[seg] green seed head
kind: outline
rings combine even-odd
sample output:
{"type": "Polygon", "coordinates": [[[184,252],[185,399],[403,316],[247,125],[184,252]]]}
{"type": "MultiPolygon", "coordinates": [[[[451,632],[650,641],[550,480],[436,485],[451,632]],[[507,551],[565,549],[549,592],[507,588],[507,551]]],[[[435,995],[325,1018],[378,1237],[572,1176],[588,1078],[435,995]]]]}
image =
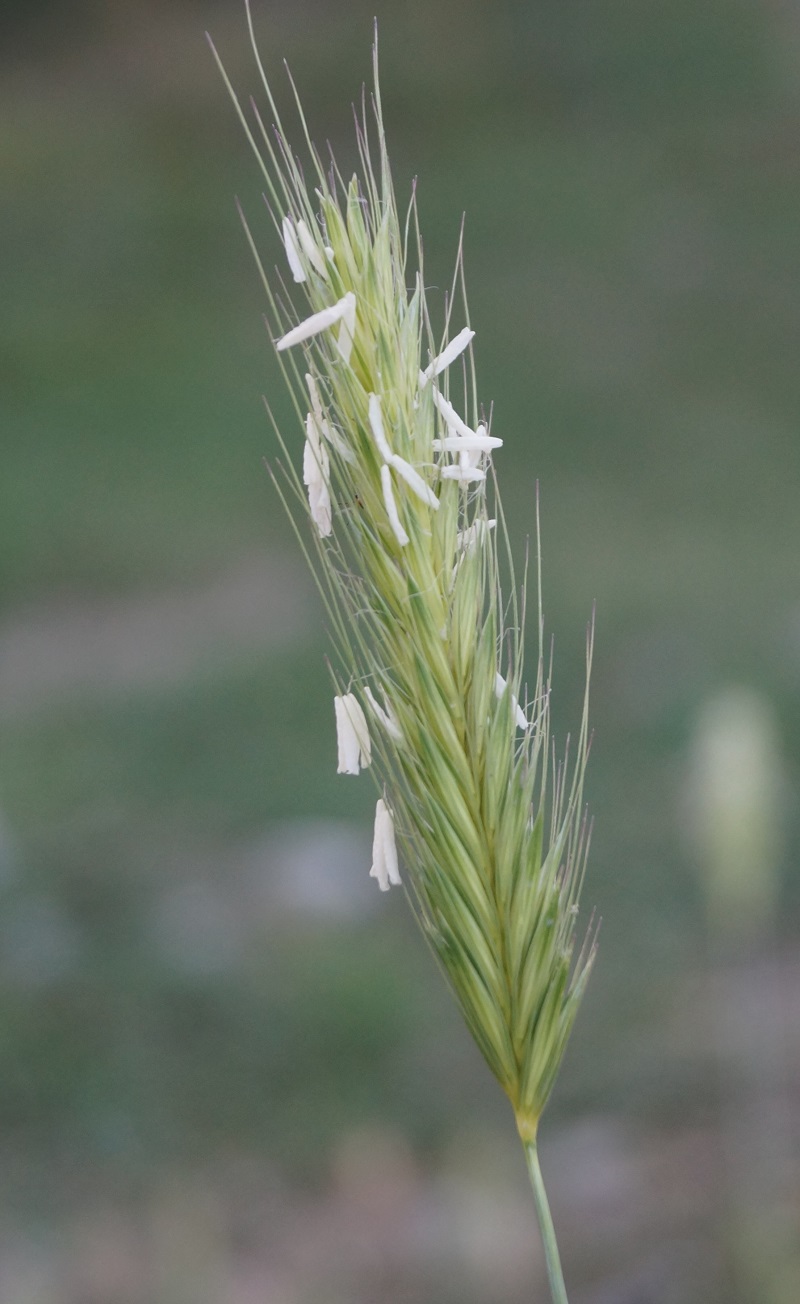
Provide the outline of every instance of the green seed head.
{"type": "Polygon", "coordinates": [[[383,889],[400,880],[396,847],[414,909],[480,1050],[513,1104],[522,1137],[531,1139],[555,1078],[593,960],[594,940],[575,952],[577,901],[588,844],[582,790],[588,742],[585,706],[572,766],[554,762],[549,731],[549,681],[540,652],[533,689],[523,686],[525,586],[516,584],[492,463],[500,444],[478,400],[460,246],[443,335],[436,339],[426,300],[415,198],[401,220],[395,201],[381,111],[376,54],[372,115],[357,124],[361,171],[345,183],[334,164],[326,170],[310,142],[298,101],[311,167],[301,172],[288,143],[259,60],[275,131],[250,126],[225,78],[266,181],[268,205],[281,245],[286,277],[267,278],[248,225],[244,225],[267,293],[270,327],[299,418],[297,433],[277,431],[287,461],[277,485],[318,578],[334,635],[340,770],[352,774],[372,761],[380,786],[371,872],[383,889]],[[464,325],[450,329],[458,290],[464,325]]]}

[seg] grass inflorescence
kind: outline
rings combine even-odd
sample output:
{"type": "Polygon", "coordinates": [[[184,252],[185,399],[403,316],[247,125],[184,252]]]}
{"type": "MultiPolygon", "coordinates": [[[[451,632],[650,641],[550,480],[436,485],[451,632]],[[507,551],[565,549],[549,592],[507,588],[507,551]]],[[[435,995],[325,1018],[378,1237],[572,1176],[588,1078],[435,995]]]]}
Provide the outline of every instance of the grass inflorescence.
{"type": "Polygon", "coordinates": [[[249,22],[272,122],[267,125],[254,104],[248,117],[222,72],[264,176],[266,206],[284,251],[286,273],[268,277],[248,222],[244,225],[267,295],[267,324],[297,412],[299,439],[276,428],[285,458],[273,476],[324,597],[335,651],[333,668],[340,772],[352,774],[371,764],[379,782],[372,873],[383,889],[403,879],[420,922],[484,1058],[511,1101],[523,1141],[532,1145],[592,966],[596,943],[589,936],[576,956],[576,919],[588,839],[582,789],[589,741],[586,701],[572,759],[557,762],[550,733],[550,673],[543,656],[540,586],[536,680],[528,692],[523,679],[526,582],[517,583],[491,458],[502,443],[479,400],[460,242],[442,333],[435,334],[426,296],[415,192],[402,215],[395,200],[382,116],[375,49],[374,94],[355,116],[361,172],[348,180],[315,150],[295,94],[309,165],[302,169],[287,140],[249,22]]]}

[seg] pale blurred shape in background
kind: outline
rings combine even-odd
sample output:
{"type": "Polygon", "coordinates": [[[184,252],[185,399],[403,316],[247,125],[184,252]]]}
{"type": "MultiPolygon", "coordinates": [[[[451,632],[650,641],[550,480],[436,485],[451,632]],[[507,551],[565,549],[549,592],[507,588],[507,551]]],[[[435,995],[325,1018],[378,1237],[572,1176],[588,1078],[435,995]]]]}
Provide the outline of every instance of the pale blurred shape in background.
{"type": "Polygon", "coordinates": [[[702,868],[714,935],[731,943],[757,938],[774,926],[786,838],[787,788],[775,711],[769,699],[756,689],[731,685],[720,690],[706,702],[696,721],[688,777],[688,798],[693,842],[702,868]]]}

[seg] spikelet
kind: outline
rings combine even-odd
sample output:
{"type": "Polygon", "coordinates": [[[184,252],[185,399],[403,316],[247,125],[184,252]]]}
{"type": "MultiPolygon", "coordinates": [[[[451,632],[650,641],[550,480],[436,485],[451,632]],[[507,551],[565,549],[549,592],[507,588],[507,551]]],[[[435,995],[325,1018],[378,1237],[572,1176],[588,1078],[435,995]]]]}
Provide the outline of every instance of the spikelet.
{"type": "Polygon", "coordinates": [[[453,288],[461,291],[466,325],[450,336],[451,295],[443,337],[435,341],[425,293],[415,199],[401,222],[390,175],[375,61],[375,98],[356,124],[361,170],[348,181],[320,162],[296,101],[311,165],[301,172],[285,133],[253,38],[253,45],[274,127],[266,126],[256,110],[252,129],[219,65],[262,171],[285,271],[268,279],[248,225],[244,226],[267,294],[269,326],[300,420],[297,436],[279,437],[287,461],[285,481],[275,480],[325,598],[338,660],[335,676],[338,701],[350,694],[367,729],[380,789],[373,873],[385,888],[399,880],[392,858],[395,838],[417,916],[484,1058],[511,1101],[523,1141],[533,1143],[592,964],[596,942],[590,937],[576,956],[576,914],[588,840],[582,793],[588,742],[585,704],[573,764],[555,763],[549,731],[550,688],[541,653],[541,616],[537,678],[530,696],[522,686],[525,584],[501,590],[501,569],[511,566],[509,545],[491,465],[502,441],[493,436],[478,402],[460,245],[453,288]],[[299,468],[309,395],[313,406],[307,427],[323,430],[324,484],[330,499],[330,531],[319,527],[319,503],[307,503],[299,468]]]}

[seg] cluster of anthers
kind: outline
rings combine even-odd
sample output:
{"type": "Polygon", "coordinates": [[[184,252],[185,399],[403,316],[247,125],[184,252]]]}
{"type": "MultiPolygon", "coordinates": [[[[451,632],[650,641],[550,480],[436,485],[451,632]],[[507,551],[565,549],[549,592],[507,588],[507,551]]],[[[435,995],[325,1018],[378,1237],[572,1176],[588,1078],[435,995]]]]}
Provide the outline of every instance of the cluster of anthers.
{"type": "MultiPolygon", "coordinates": [[[[323,436],[346,461],[355,462],[355,455],[324,414],[315,380],[306,374],[311,407],[306,420],[306,442],[304,454],[304,481],[308,488],[310,511],[321,537],[332,534],[328,455],[322,440],[323,436]]],[[[447,433],[432,440],[432,452],[452,454],[457,460],[430,465],[441,478],[468,484],[484,481],[487,475],[480,459],[502,445],[502,440],[490,435],[483,421],[473,430],[462,419],[435,384],[430,391],[447,433]]],[[[418,470],[390,448],[385,430],[380,396],[370,393],[368,401],[370,429],[382,461],[380,472],[387,517],[399,545],[406,546],[410,540],[398,514],[389,468],[393,468],[423,503],[438,511],[440,501],[418,470]]],[[[277,341],[277,351],[284,351],[338,325],[336,346],[345,363],[350,362],[356,319],[356,295],[350,290],[340,300],[306,318],[277,341]]],[[[296,283],[307,280],[300,253],[301,248],[320,275],[326,275],[325,265],[307,225],[301,218],[294,226],[290,218],[283,218],[282,231],[287,260],[296,283]]],[[[474,331],[465,327],[425,369],[418,372],[420,391],[460,356],[474,338],[474,331]]],[[[332,261],[333,251],[326,245],[326,254],[332,261]]]]}

